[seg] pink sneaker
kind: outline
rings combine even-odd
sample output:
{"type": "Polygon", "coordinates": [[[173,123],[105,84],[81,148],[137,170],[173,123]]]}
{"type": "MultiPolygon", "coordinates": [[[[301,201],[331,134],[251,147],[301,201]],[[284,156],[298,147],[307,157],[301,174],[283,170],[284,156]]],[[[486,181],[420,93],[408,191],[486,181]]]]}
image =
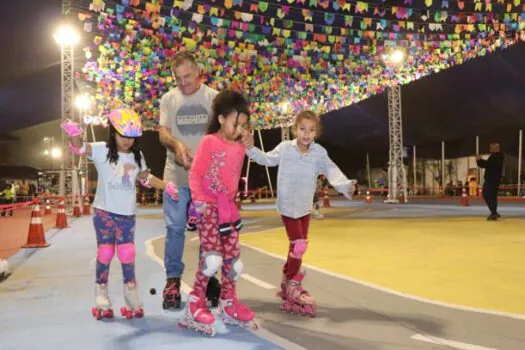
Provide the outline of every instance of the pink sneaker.
{"type": "Polygon", "coordinates": [[[206,299],[199,297],[192,292],[188,295],[188,299],[183,317],[178,323],[180,327],[187,328],[209,336],[214,336],[216,332],[214,324],[215,318],[214,316],[207,307],[206,299]]]}

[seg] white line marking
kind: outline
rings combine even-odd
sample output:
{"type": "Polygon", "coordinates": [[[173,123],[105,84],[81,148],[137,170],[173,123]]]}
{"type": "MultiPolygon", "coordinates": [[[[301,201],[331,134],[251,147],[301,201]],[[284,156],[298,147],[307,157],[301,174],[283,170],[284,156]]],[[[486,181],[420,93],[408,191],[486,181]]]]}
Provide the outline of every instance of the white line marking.
{"type": "MultiPolygon", "coordinates": [[[[277,335],[271,332],[261,326],[256,330],[249,330],[252,334],[258,337],[266,340],[272,343],[285,349],[296,350],[307,350],[307,349],[299,345],[277,335]]],[[[154,240],[166,237],[163,235],[145,241],[146,248],[146,252],[148,256],[164,268],[164,264],[161,258],[155,254],[154,249],[152,242],[154,240]]],[[[189,286],[181,280],[181,291],[187,295],[191,290],[189,286]]]]}
{"type": "Polygon", "coordinates": [[[246,226],[245,229],[254,229],[259,228],[264,226],[262,225],[254,225],[252,226],[246,226]]]}
{"type": "Polygon", "coordinates": [[[242,278],[265,289],[271,290],[276,288],[276,286],[274,286],[261,280],[254,277],[248,274],[244,273],[241,275],[241,279],[242,278]]]}
{"type": "MultiPolygon", "coordinates": [[[[424,303],[444,307],[463,311],[467,311],[481,314],[485,314],[498,316],[525,321],[525,316],[523,315],[497,311],[459,305],[429,299],[401,292],[360,280],[352,278],[311,265],[302,263],[305,266],[312,270],[354,283],[358,284],[390,294],[424,303]]],[[[286,258],[266,251],[262,249],[255,247],[245,243],[240,243],[241,245],[267,255],[286,262],[286,258]]]]}
{"type": "Polygon", "coordinates": [[[466,350],[498,350],[494,348],[489,348],[481,346],[460,342],[432,336],[427,336],[420,334],[416,334],[410,337],[411,339],[439,345],[447,346],[451,347],[455,349],[466,350]]]}

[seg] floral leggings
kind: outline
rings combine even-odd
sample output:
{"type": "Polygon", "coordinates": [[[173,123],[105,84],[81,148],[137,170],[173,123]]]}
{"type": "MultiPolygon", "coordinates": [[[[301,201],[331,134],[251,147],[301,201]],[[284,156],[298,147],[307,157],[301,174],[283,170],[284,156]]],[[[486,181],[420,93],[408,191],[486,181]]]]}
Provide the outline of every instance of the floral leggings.
{"type": "Polygon", "coordinates": [[[124,283],[135,282],[135,251],[134,242],[135,220],[135,215],[122,215],[116,214],[99,209],[94,209],[93,221],[97,237],[97,254],[96,277],[96,283],[105,285],[108,281],[110,265],[112,259],[116,251],[120,261],[121,261],[124,283]]]}
{"type": "Polygon", "coordinates": [[[232,294],[235,294],[235,281],[232,277],[233,265],[240,257],[239,233],[235,229],[228,235],[223,236],[219,234],[218,211],[216,205],[208,203],[206,210],[203,216],[197,223],[197,227],[199,231],[200,243],[201,247],[200,249],[199,268],[196,275],[193,291],[199,297],[204,298],[205,296],[209,277],[203,274],[206,265],[205,256],[211,252],[222,256],[223,262],[221,272],[221,296],[223,299],[230,298],[232,294]]]}

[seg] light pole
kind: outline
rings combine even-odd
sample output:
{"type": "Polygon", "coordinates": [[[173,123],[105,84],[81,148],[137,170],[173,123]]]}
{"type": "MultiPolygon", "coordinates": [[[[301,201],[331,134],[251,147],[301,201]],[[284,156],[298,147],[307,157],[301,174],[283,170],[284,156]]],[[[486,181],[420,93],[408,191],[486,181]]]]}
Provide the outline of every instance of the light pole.
{"type": "MultiPolygon", "coordinates": [[[[56,42],[60,45],[61,51],[61,120],[62,122],[68,119],[73,120],[72,102],[74,91],[74,47],[80,39],[78,32],[72,27],[64,24],[63,26],[59,27],[55,34],[53,35],[56,42]]],[[[74,162],[74,156],[68,157],[66,162],[66,157],[67,151],[63,132],[61,146],[63,156],[61,162],[59,184],[59,194],[62,196],[66,195],[65,174],[66,166],[73,166],[74,162]]]]}
{"type": "MultiPolygon", "coordinates": [[[[389,131],[389,156],[388,179],[388,197],[384,203],[399,203],[399,199],[400,195],[406,204],[407,199],[407,186],[406,173],[403,161],[403,148],[402,125],[401,90],[400,85],[389,86],[387,91],[388,97],[389,131]]],[[[383,59],[387,67],[394,69],[404,61],[405,57],[404,51],[397,49],[383,56],[383,59]]]]}
{"type": "MultiPolygon", "coordinates": [[[[89,169],[88,165],[88,161],[87,156],[83,155],[79,157],[79,163],[78,167],[80,171],[81,177],[81,193],[83,197],[89,193],[88,177],[89,178],[88,173],[89,169]]],[[[75,107],[79,110],[80,122],[81,124],[85,124],[85,118],[91,106],[91,100],[90,96],[86,94],[82,94],[75,98],[75,107]]],[[[87,128],[84,128],[84,132],[82,136],[82,140],[84,143],[87,142],[87,128]]]]}

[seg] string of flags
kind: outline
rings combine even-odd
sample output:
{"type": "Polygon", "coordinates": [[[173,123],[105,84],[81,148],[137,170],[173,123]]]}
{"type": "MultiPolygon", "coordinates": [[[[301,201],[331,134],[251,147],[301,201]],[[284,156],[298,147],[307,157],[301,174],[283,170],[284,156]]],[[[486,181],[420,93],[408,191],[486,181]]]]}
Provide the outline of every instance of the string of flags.
{"type": "Polygon", "coordinates": [[[267,1],[243,0],[149,0],[129,0],[113,1],[93,0],[88,7],[77,12],[85,32],[92,33],[92,41],[83,49],[87,60],[79,77],[96,84],[96,103],[107,111],[116,99],[129,105],[142,115],[147,129],[158,128],[159,100],[163,93],[174,86],[168,59],[181,49],[193,51],[199,61],[205,82],[216,89],[234,89],[249,95],[255,128],[274,128],[286,123],[290,115],[306,108],[323,113],[350,105],[379,93],[389,86],[407,83],[525,40],[525,4],[515,0],[440,0],[399,0],[394,7],[382,0],[370,1],[287,0],[267,1]],[[406,58],[396,66],[384,62],[384,57],[397,48],[404,52],[406,58]]]}

